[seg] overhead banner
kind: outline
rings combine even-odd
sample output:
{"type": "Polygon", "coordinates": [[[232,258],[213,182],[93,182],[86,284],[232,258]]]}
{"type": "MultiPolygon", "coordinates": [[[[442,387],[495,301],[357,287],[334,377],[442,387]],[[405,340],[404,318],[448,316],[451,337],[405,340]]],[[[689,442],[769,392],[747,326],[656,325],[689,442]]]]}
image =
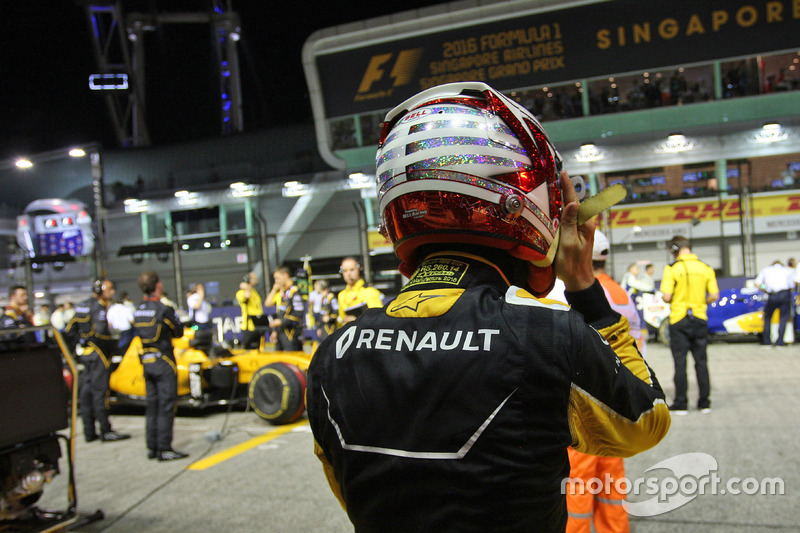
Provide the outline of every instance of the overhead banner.
{"type": "Polygon", "coordinates": [[[455,29],[399,39],[354,49],[318,55],[316,61],[328,118],[392,108],[421,90],[444,83],[463,81],[483,81],[502,91],[619,73],[797,48],[800,29],[800,0],[704,0],[673,2],[646,0],[615,0],[606,2],[470,25],[455,29]]]}

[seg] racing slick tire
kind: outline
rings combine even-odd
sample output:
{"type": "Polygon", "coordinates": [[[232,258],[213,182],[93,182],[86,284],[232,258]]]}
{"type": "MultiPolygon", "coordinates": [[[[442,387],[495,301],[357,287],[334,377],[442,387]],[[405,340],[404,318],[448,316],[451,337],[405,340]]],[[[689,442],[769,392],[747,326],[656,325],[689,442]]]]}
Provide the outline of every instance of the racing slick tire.
{"type": "Polygon", "coordinates": [[[249,384],[248,391],[248,401],[257,415],[273,424],[279,425],[293,422],[301,416],[305,409],[306,375],[297,366],[285,363],[272,363],[261,368],[255,372],[249,384]]]}
{"type": "Polygon", "coordinates": [[[669,319],[664,319],[659,326],[658,331],[658,338],[660,342],[664,345],[668,347],[670,346],[670,336],[669,319]]]}

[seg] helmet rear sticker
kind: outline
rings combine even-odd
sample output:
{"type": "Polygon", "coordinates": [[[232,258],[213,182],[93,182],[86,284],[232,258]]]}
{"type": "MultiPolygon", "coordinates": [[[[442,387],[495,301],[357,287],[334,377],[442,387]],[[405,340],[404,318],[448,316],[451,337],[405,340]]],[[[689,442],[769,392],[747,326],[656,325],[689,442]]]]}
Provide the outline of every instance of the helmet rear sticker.
{"type": "Polygon", "coordinates": [[[404,211],[402,218],[405,219],[411,218],[412,219],[418,219],[423,217],[427,214],[427,210],[411,209],[404,211]]]}
{"type": "Polygon", "coordinates": [[[433,113],[432,109],[426,108],[418,109],[411,112],[404,116],[398,123],[398,125],[405,124],[422,118],[433,113]]]}

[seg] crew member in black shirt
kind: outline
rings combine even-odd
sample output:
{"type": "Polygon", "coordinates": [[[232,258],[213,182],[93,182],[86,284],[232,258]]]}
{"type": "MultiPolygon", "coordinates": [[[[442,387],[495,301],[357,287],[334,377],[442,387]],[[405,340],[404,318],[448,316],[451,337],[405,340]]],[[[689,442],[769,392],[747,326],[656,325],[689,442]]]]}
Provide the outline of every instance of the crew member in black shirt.
{"type": "Polygon", "coordinates": [[[66,327],[65,334],[71,345],[80,344],[82,349],[79,361],[84,367],[79,382],[80,410],[83,421],[85,440],[89,442],[99,439],[106,442],[127,439],[131,436],[113,431],[109,422],[107,402],[110,373],[110,360],[116,344],[107,322],[107,311],[115,292],[113,281],[98,277],[92,284],[92,296],[75,306],[75,314],[66,327]],[[96,422],[99,423],[100,432],[98,437],[96,422]]]}
{"type": "Polygon", "coordinates": [[[149,458],[167,461],[184,458],[189,455],[172,449],[173,427],[177,394],[177,368],[171,339],[183,336],[183,327],[174,309],[162,303],[163,287],[158,274],[153,271],[142,272],[138,280],[138,284],[144,295],[144,299],[134,312],[134,327],[141,339],[143,347],[140,357],[144,370],[147,402],[146,407],[146,440],[149,458]]]}

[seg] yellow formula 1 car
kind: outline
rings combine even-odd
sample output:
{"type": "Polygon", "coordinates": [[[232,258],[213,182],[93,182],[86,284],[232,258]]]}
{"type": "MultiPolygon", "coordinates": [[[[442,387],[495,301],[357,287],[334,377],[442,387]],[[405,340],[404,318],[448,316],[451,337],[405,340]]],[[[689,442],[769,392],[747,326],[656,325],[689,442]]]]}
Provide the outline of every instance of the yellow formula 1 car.
{"type": "MultiPolygon", "coordinates": [[[[312,355],[301,351],[296,352],[264,351],[263,338],[261,348],[257,350],[230,350],[212,345],[211,332],[186,329],[182,338],[173,340],[177,368],[178,406],[202,408],[214,405],[238,404],[245,405],[247,401],[257,415],[274,424],[285,424],[297,420],[305,411],[306,374],[312,355]]],[[[139,338],[135,337],[110,377],[111,396],[117,403],[144,404],[146,396],[143,368],[138,355],[143,345],[139,338]]]]}

